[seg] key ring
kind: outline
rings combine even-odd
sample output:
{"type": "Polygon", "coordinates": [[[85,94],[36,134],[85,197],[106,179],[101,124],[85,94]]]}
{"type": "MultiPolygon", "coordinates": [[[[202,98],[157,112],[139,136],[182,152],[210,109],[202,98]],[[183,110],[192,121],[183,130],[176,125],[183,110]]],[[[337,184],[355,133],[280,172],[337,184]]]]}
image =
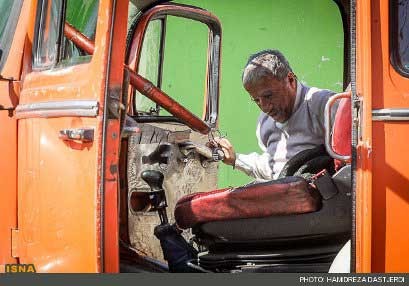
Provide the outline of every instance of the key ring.
{"type": "Polygon", "coordinates": [[[210,142],[214,141],[215,137],[223,138],[227,136],[225,135],[223,135],[219,129],[211,129],[209,133],[208,134],[208,138],[209,142],[210,142]]]}
{"type": "MultiPolygon", "coordinates": [[[[213,146],[213,148],[211,148],[212,152],[213,161],[216,162],[220,161],[224,159],[225,155],[221,148],[216,146],[213,146]]],[[[221,133],[220,130],[216,129],[212,129],[208,134],[208,138],[209,142],[214,142],[215,137],[222,138],[227,137],[221,133]]]]}

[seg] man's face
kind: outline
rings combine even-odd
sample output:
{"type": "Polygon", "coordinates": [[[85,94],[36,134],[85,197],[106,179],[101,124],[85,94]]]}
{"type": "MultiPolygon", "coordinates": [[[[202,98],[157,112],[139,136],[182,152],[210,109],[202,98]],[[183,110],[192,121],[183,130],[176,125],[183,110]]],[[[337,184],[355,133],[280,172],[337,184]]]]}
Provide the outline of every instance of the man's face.
{"type": "Polygon", "coordinates": [[[284,80],[278,80],[271,76],[267,76],[254,83],[245,85],[245,88],[250,95],[252,99],[259,107],[262,111],[272,117],[276,121],[282,123],[288,120],[291,115],[295,100],[297,86],[295,76],[291,71],[284,80]]]}

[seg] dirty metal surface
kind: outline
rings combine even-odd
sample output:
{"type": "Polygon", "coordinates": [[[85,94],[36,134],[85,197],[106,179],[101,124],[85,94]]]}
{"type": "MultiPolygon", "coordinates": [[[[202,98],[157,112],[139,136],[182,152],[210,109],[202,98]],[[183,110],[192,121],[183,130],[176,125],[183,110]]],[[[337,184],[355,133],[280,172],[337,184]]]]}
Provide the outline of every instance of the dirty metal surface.
{"type": "MultiPolygon", "coordinates": [[[[165,179],[163,184],[166,194],[168,206],[167,213],[171,224],[175,221],[173,211],[176,203],[182,196],[196,192],[200,192],[212,190],[217,187],[217,163],[211,163],[204,167],[201,162],[198,154],[191,154],[187,160],[183,161],[183,157],[175,141],[185,140],[189,140],[196,143],[205,144],[208,140],[207,136],[194,132],[182,125],[176,124],[143,124],[141,135],[129,137],[128,160],[128,198],[132,191],[149,191],[149,186],[141,179],[140,174],[145,170],[160,170],[164,175],[165,179]],[[154,151],[159,145],[164,143],[171,143],[171,148],[170,157],[167,165],[163,164],[146,164],[142,163],[142,157],[148,155],[154,151]]],[[[160,222],[156,212],[134,212],[129,209],[128,212],[130,241],[133,247],[139,250],[140,252],[157,259],[163,260],[163,256],[161,251],[159,242],[153,234],[154,227],[160,222]]],[[[188,238],[192,235],[185,231],[184,236],[188,238]]]]}

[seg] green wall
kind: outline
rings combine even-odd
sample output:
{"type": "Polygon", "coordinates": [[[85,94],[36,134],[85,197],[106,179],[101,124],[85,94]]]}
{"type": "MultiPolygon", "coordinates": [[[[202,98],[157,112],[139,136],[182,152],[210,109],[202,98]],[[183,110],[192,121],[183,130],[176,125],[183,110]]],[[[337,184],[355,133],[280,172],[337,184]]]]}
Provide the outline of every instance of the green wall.
{"type": "MultiPolygon", "coordinates": [[[[231,141],[239,153],[260,152],[255,135],[255,129],[259,110],[250,100],[241,83],[242,71],[249,55],[263,49],[271,48],[280,50],[285,54],[298,78],[308,85],[342,91],[343,53],[343,31],[341,18],[336,4],[330,0],[241,0],[231,1],[209,0],[187,0],[179,2],[201,7],[215,14],[220,20],[223,27],[220,112],[220,129],[231,141]]],[[[203,104],[202,96],[204,87],[203,74],[205,63],[203,46],[208,43],[203,41],[203,31],[187,24],[169,23],[167,31],[163,89],[177,99],[183,98],[183,102],[197,113],[203,104]],[[173,32],[180,37],[170,36],[173,32]]],[[[220,164],[219,187],[238,185],[249,182],[250,178],[226,165],[220,164]]]]}

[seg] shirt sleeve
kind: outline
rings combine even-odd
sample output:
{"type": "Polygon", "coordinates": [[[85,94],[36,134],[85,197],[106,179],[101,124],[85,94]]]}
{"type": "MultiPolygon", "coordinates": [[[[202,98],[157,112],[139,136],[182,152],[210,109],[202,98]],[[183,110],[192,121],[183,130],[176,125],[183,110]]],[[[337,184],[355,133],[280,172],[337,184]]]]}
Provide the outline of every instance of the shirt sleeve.
{"type": "MultiPolygon", "coordinates": [[[[309,106],[316,119],[315,122],[323,133],[325,129],[324,122],[324,116],[326,103],[327,103],[331,96],[335,95],[336,93],[332,91],[328,90],[322,90],[315,88],[311,88],[309,92],[312,94],[307,94],[307,98],[309,106]]],[[[333,125],[335,117],[339,102],[338,99],[333,105],[331,109],[331,126],[333,125]]]]}
{"type": "Polygon", "coordinates": [[[258,142],[259,147],[263,152],[261,155],[255,152],[248,154],[242,154],[236,153],[236,159],[234,168],[239,170],[252,177],[257,179],[272,180],[272,170],[269,163],[270,159],[270,155],[267,151],[266,146],[262,142],[260,135],[260,123],[258,123],[256,131],[256,135],[258,142]]]}
{"type": "Polygon", "coordinates": [[[235,168],[243,172],[248,175],[257,179],[272,180],[272,171],[269,164],[270,155],[267,153],[259,154],[254,152],[249,154],[236,154],[235,168]]]}

